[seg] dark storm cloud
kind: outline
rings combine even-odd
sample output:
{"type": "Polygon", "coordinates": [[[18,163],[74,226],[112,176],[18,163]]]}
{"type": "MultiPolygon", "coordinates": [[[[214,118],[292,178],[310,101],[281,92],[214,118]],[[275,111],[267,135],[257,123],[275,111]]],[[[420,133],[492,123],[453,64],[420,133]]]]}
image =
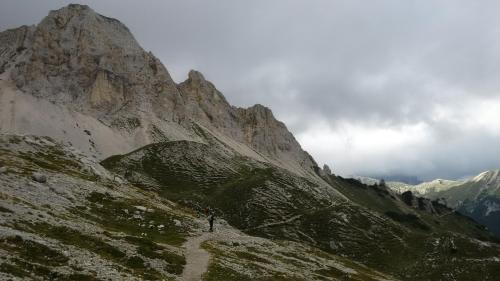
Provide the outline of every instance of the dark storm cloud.
{"type": "MultiPolygon", "coordinates": [[[[181,1],[75,1],[88,4],[99,13],[119,19],[128,26],[145,49],[150,50],[163,61],[176,81],[184,80],[189,69],[198,69],[221,90],[232,104],[243,106],[259,103],[267,105],[288,125],[305,147],[321,162],[328,162],[339,173],[406,173],[424,178],[437,177],[461,177],[483,169],[500,168],[500,160],[490,155],[499,155],[500,133],[499,119],[500,115],[500,22],[497,15],[500,5],[498,1],[389,1],[336,1],[332,0],[298,1],[242,1],[226,0],[200,1],[185,0],[181,1]],[[384,143],[392,143],[390,148],[382,149],[384,143]],[[322,143],[312,137],[321,134],[322,143]],[[385,132],[391,136],[390,141],[384,138],[385,132]],[[478,105],[482,112],[473,111],[478,105]]],[[[4,0],[0,5],[0,29],[36,23],[50,10],[66,5],[68,1],[22,1],[4,0]]]]}

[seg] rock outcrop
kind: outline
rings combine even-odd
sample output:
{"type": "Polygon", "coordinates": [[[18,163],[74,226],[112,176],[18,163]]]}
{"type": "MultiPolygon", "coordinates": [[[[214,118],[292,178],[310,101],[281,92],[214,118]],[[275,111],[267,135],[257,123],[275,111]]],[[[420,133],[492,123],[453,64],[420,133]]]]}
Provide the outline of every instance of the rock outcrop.
{"type": "Polygon", "coordinates": [[[328,175],[332,175],[332,172],[330,168],[327,164],[324,164],[323,169],[324,173],[328,175]]]}
{"type": "Polygon", "coordinates": [[[32,179],[37,182],[42,183],[46,183],[47,181],[47,177],[45,175],[38,172],[34,172],[32,175],[32,179]]]}
{"type": "Polygon", "coordinates": [[[435,206],[438,205],[441,209],[441,207],[444,208],[444,205],[440,206],[441,204],[436,201],[434,201],[434,202],[429,199],[421,197],[416,197],[411,191],[407,191],[403,193],[402,192],[401,197],[403,202],[407,205],[413,208],[421,210],[431,214],[439,214],[440,212],[436,210],[435,206]]]}
{"type": "Polygon", "coordinates": [[[36,26],[25,26],[0,33],[0,63],[1,77],[5,79],[0,87],[10,90],[11,95],[2,93],[2,112],[10,112],[0,124],[0,131],[21,134],[38,133],[36,127],[54,137],[71,143],[83,151],[102,159],[113,154],[124,153],[151,143],[169,140],[185,140],[204,141],[204,137],[193,129],[193,124],[202,126],[209,132],[226,141],[230,147],[237,148],[245,155],[263,161],[271,162],[303,175],[312,173],[316,164],[310,155],[304,151],[283,123],[276,120],[269,108],[258,105],[246,109],[231,106],[220,92],[197,71],[191,71],[187,80],[177,85],[161,62],[152,54],[143,50],[125,25],[118,21],[98,14],[88,7],[81,5],[70,5],[59,10],[53,11],[36,26]],[[47,105],[51,119],[66,120],[66,124],[58,124],[56,133],[50,124],[41,124],[38,118],[15,115],[21,108],[34,107],[42,100],[56,106],[47,105]],[[84,130],[93,134],[82,134],[84,130]]]}

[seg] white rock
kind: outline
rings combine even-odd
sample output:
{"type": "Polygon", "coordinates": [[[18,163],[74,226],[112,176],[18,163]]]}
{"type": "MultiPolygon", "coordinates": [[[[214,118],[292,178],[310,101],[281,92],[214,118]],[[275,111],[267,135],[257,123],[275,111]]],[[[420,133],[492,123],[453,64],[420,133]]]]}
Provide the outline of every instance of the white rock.
{"type": "Polygon", "coordinates": [[[179,220],[175,219],[173,220],[176,226],[181,226],[182,224],[179,220]]]}
{"type": "Polygon", "coordinates": [[[134,206],[134,209],[135,207],[138,211],[139,210],[143,212],[147,211],[147,208],[143,206],[134,206]]]}
{"type": "Polygon", "coordinates": [[[47,181],[47,177],[44,175],[38,172],[34,172],[32,175],[32,179],[37,182],[42,183],[46,183],[47,181]]]}

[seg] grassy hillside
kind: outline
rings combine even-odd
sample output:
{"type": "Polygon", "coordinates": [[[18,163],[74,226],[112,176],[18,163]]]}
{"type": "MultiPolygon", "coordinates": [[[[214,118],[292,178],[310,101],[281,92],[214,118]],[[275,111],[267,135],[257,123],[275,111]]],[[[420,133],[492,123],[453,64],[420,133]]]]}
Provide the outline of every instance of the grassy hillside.
{"type": "MultiPolygon", "coordinates": [[[[485,226],[498,237],[500,237],[500,184],[498,175],[498,171],[493,170],[484,172],[472,179],[462,182],[442,181],[450,184],[444,188],[429,188],[420,192],[424,197],[432,199],[440,199],[449,206],[456,209],[460,213],[472,218],[485,226]]],[[[442,180],[436,180],[426,184],[430,186],[437,183],[442,180]]],[[[419,185],[414,187],[418,189],[419,185]]]]}
{"type": "MultiPolygon", "coordinates": [[[[136,187],[108,172],[93,160],[78,153],[71,148],[55,142],[49,138],[36,137],[0,136],[0,167],[8,168],[0,173],[0,269],[0,280],[180,280],[184,270],[190,270],[184,242],[200,236],[206,228],[206,220],[198,216],[197,212],[169,200],[155,192],[136,187]],[[46,182],[36,181],[33,177],[33,171],[46,177],[46,182]]],[[[381,273],[346,258],[298,243],[253,237],[239,232],[219,218],[216,222],[217,233],[203,244],[213,258],[203,280],[267,280],[340,280],[347,277],[355,280],[393,280],[390,276],[381,273]]]]}
{"type": "Polygon", "coordinates": [[[151,145],[126,155],[113,157],[102,162],[104,166],[122,175],[138,186],[155,191],[164,196],[195,207],[211,206],[232,225],[250,234],[270,238],[294,241],[347,257],[384,272],[390,273],[407,280],[422,278],[429,280],[446,280],[452,278],[459,280],[469,280],[474,277],[492,281],[498,272],[498,267],[494,259],[500,252],[498,245],[491,242],[492,236],[475,222],[435,203],[434,213],[409,206],[403,202],[399,196],[390,192],[384,187],[368,186],[355,182],[335,177],[327,179],[333,187],[351,200],[344,200],[321,192],[317,183],[266,163],[257,162],[215,145],[187,142],[170,142],[151,145]]]}

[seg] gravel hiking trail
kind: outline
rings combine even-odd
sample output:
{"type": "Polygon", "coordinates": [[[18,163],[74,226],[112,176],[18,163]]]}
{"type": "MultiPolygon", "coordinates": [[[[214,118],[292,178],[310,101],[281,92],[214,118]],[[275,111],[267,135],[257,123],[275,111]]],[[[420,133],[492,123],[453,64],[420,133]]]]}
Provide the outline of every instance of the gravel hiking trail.
{"type": "Polygon", "coordinates": [[[202,280],[202,275],[207,271],[210,259],[210,255],[205,249],[201,248],[201,243],[212,238],[214,233],[208,233],[204,232],[199,236],[192,237],[187,240],[184,245],[186,249],[186,265],[185,265],[181,280],[186,281],[198,281],[202,280]]]}
{"type": "Polygon", "coordinates": [[[200,246],[205,241],[209,240],[222,241],[234,241],[257,240],[260,238],[251,237],[244,234],[240,231],[230,226],[224,220],[218,220],[214,226],[214,232],[209,232],[206,230],[201,230],[208,225],[206,221],[201,219],[196,221],[200,226],[198,234],[189,238],[183,245],[185,252],[186,263],[180,280],[185,281],[198,281],[202,280],[203,274],[207,273],[211,258],[211,254],[200,246]]]}

